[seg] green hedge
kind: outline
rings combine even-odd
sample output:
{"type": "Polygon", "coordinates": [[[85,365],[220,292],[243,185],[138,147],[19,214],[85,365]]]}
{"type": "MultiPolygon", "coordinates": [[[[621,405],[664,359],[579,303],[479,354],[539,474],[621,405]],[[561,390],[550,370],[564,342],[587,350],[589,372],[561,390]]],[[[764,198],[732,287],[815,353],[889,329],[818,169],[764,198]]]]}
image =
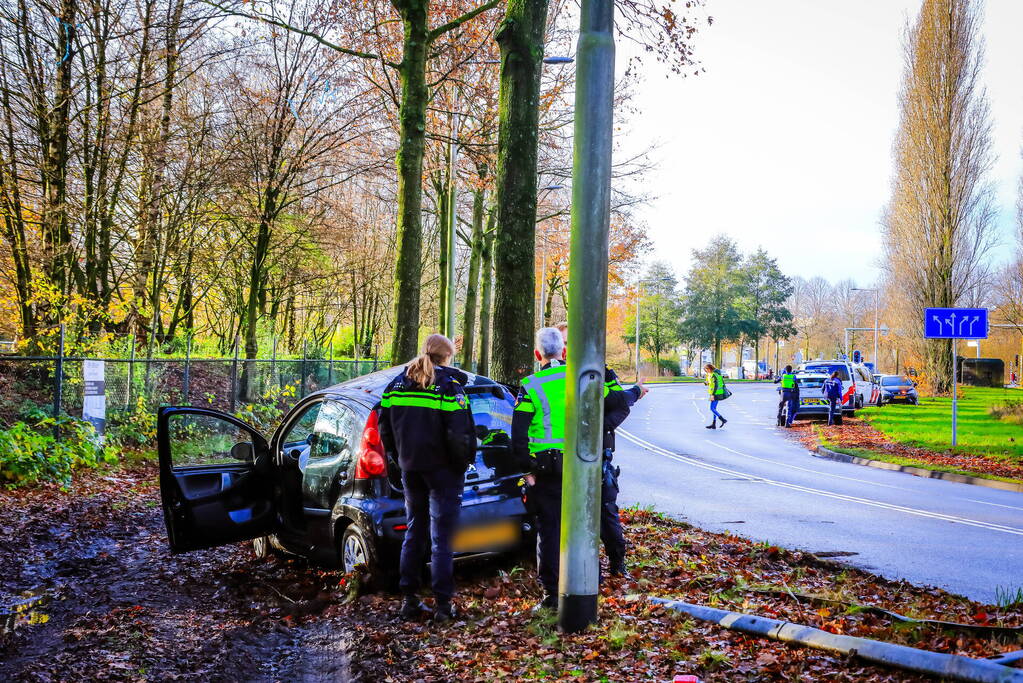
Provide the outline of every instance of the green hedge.
{"type": "Polygon", "coordinates": [[[102,464],[113,464],[117,462],[114,447],[98,445],[94,427],[88,422],[67,416],[57,418],[32,410],[24,419],[0,431],[0,484],[10,488],[38,483],[56,483],[65,488],[70,484],[73,470],[83,467],[96,467],[102,464]],[[58,441],[55,437],[55,428],[59,428],[61,437],[58,441]]]}

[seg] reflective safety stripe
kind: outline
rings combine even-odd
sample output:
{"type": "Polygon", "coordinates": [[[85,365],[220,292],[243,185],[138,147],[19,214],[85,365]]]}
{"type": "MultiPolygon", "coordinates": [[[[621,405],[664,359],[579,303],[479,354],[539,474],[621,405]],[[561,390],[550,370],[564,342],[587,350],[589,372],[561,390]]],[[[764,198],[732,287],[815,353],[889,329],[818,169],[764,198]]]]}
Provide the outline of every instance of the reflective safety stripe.
{"type": "Polygon", "coordinates": [[[459,402],[457,397],[434,394],[427,392],[401,391],[384,392],[381,402],[382,408],[401,407],[415,407],[453,412],[469,408],[466,400],[459,402]]]}

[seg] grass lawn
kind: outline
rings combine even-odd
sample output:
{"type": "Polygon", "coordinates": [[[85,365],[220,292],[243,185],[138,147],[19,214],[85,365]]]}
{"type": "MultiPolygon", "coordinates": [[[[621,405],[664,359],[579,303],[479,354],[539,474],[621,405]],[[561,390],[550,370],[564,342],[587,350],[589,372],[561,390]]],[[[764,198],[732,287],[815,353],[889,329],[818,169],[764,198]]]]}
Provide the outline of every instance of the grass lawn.
{"type": "Polygon", "coordinates": [[[989,413],[990,407],[1023,402],[1023,391],[1016,389],[1001,389],[963,386],[958,404],[958,446],[951,450],[951,398],[922,397],[919,406],[895,404],[864,409],[857,414],[891,440],[910,446],[938,451],[977,455],[1016,464],[1023,464],[1023,424],[1009,419],[1000,419],[989,413]]]}

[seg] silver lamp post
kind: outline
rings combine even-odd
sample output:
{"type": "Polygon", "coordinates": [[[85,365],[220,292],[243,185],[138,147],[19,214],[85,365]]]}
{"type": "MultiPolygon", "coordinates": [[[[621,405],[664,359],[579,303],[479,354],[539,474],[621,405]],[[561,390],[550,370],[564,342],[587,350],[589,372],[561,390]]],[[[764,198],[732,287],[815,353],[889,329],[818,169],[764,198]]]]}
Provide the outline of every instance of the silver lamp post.
{"type": "Polygon", "coordinates": [[[874,313],[875,311],[873,332],[874,338],[874,346],[873,359],[875,372],[880,372],[878,353],[878,337],[879,333],[878,324],[878,288],[851,288],[850,291],[866,291],[873,292],[874,296],[874,313]]]}

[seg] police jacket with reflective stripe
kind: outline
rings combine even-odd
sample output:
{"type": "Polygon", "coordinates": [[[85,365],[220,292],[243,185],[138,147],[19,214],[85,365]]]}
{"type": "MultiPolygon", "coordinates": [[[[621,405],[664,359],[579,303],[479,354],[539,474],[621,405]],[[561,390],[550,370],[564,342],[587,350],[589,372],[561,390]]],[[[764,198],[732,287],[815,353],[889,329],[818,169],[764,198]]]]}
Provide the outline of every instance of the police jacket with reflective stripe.
{"type": "MultiPolygon", "coordinates": [[[[518,394],[512,425],[512,449],[520,465],[532,470],[532,458],[535,453],[546,450],[563,450],[564,442],[566,366],[547,364],[538,372],[526,378],[518,394]]],[[[608,414],[625,407],[624,415],[618,414],[611,428],[616,427],[629,411],[622,392],[611,392],[605,385],[605,430],[608,426],[608,414]]]]}
{"type": "Polygon", "coordinates": [[[464,389],[467,376],[455,368],[437,367],[435,372],[436,384],[425,388],[413,383],[403,370],[385,389],[380,406],[379,432],[387,453],[398,462],[403,471],[432,471],[448,467],[462,472],[475,457],[476,439],[473,417],[464,389]]]}
{"type": "Polygon", "coordinates": [[[609,367],[605,366],[605,385],[609,392],[605,397],[604,416],[604,432],[603,447],[614,451],[615,447],[615,430],[627,418],[631,411],[631,406],[635,404],[640,395],[640,386],[633,386],[626,390],[622,387],[614,370],[609,367]]]}

